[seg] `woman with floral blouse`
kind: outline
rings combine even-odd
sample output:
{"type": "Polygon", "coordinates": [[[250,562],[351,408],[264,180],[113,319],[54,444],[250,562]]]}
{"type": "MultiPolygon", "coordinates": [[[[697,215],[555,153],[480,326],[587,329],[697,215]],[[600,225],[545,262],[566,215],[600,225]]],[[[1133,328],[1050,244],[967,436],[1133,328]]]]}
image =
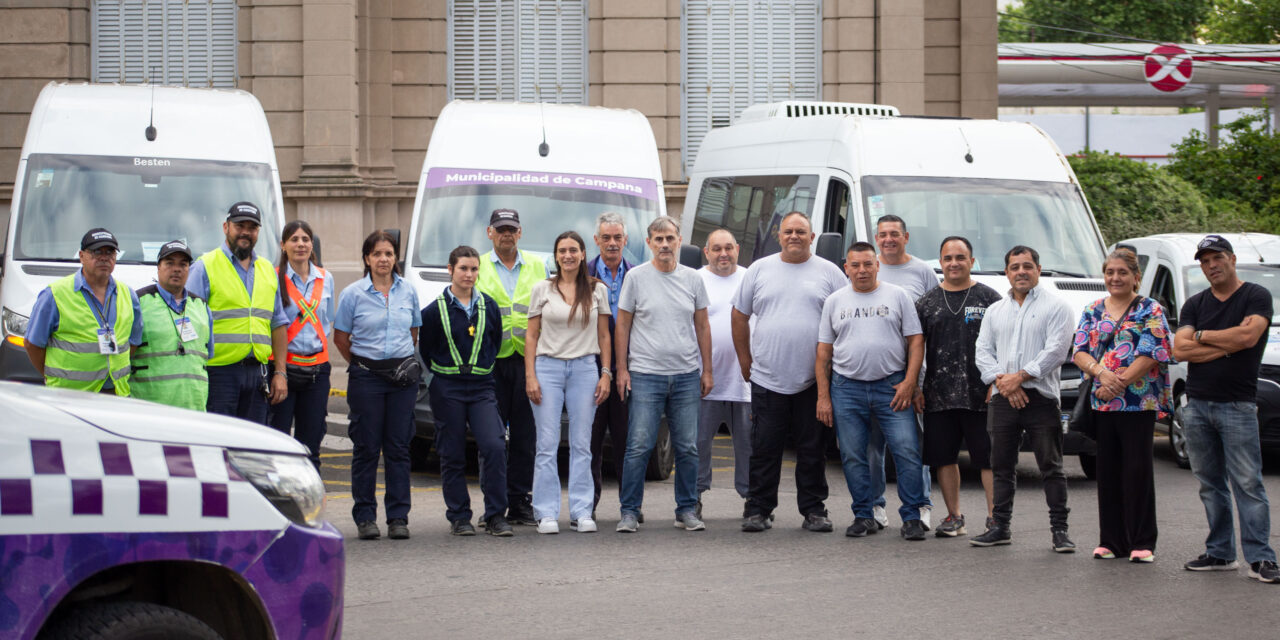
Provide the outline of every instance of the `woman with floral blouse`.
{"type": "Polygon", "coordinates": [[[1100,541],[1093,557],[1106,560],[1127,554],[1131,562],[1153,562],[1157,533],[1152,454],[1154,421],[1173,412],[1168,366],[1173,361],[1171,335],[1162,307],[1150,298],[1138,298],[1136,292],[1142,277],[1135,253],[1121,247],[1107,256],[1102,272],[1109,295],[1084,309],[1075,337],[1073,362],[1093,380],[1087,396],[1096,415],[1097,477],[1100,541]]]}

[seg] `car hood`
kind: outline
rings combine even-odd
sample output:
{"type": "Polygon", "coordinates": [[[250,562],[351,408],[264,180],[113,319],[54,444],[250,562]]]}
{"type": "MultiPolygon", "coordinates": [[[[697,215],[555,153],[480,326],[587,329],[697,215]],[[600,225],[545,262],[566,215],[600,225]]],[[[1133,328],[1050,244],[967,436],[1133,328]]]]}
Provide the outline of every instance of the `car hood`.
{"type": "Polygon", "coordinates": [[[57,389],[11,382],[0,382],[0,406],[12,407],[20,403],[27,406],[38,405],[38,412],[60,412],[79,419],[102,430],[127,439],[306,455],[307,449],[291,437],[264,426],[230,417],[176,408],[145,401],[107,395],[57,389]]]}

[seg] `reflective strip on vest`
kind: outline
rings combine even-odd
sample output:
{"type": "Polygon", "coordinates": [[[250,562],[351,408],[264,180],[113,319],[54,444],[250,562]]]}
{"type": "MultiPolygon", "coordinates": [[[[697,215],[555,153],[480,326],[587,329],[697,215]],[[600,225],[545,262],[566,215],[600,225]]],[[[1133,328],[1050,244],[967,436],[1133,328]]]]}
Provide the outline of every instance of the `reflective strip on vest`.
{"type": "Polygon", "coordinates": [[[510,297],[503,286],[493,262],[494,254],[491,250],[480,257],[476,289],[491,296],[498,305],[503,327],[503,342],[496,357],[501,358],[524,353],[526,328],[528,323],[529,304],[533,287],[538,282],[545,279],[547,272],[544,261],[532,254],[520,250],[521,265],[514,293],[510,297]]]}
{"type": "Polygon", "coordinates": [[[144,325],[144,343],[135,354],[135,360],[147,363],[132,376],[133,395],[138,398],[167,405],[199,411],[205,411],[208,397],[208,380],[205,368],[208,357],[207,347],[211,331],[208,308],[203,300],[188,295],[181,315],[173,312],[158,291],[139,297],[144,325]],[[196,337],[190,341],[183,341],[175,323],[180,317],[187,320],[196,337]]]}
{"type": "Polygon", "coordinates": [[[46,348],[45,381],[48,386],[96,392],[104,388],[106,380],[111,379],[117,396],[129,396],[130,344],[134,315],[131,290],[119,281],[114,281],[115,310],[116,316],[112,330],[117,352],[110,354],[101,354],[98,342],[98,330],[102,327],[97,312],[91,308],[80,291],[75,289],[75,273],[54,281],[49,285],[59,316],[59,326],[53,333],[46,348]]]}
{"type": "Polygon", "coordinates": [[[207,375],[191,373],[179,373],[177,374],[168,374],[152,376],[144,376],[135,374],[133,377],[134,383],[143,382],[154,382],[184,379],[194,380],[207,383],[207,375]]]}
{"type": "Polygon", "coordinates": [[[269,347],[272,343],[270,335],[248,334],[232,334],[214,333],[215,353],[215,359],[217,356],[218,345],[223,344],[242,344],[265,345],[269,347]]]}
{"type": "MultiPolygon", "coordinates": [[[[447,300],[443,291],[436,300],[441,319],[443,329],[454,366],[441,365],[432,360],[430,367],[434,373],[457,375],[463,373],[462,369],[463,365],[452,334],[447,300]]],[[[472,337],[472,348],[469,360],[466,366],[469,374],[486,375],[492,371],[492,367],[486,368],[476,367],[486,326],[486,304],[483,295],[475,291],[472,295],[478,295],[477,323],[475,333],[472,337]]]]}
{"type": "Polygon", "coordinates": [[[214,357],[207,362],[211,366],[222,366],[242,361],[251,356],[259,362],[266,363],[271,355],[271,320],[274,314],[278,280],[274,267],[266,260],[260,257],[253,262],[253,292],[246,291],[243,281],[229,258],[219,247],[201,256],[209,282],[209,306],[213,317],[214,357]]]}
{"type": "MultiPolygon", "coordinates": [[[[235,309],[212,311],[211,314],[214,321],[220,320],[246,318],[254,318],[270,320],[273,318],[273,310],[255,309],[235,309]]],[[[255,289],[256,287],[256,273],[255,275],[255,289]]]]}
{"type": "Polygon", "coordinates": [[[132,356],[132,360],[137,360],[176,356],[188,356],[197,357],[203,360],[207,360],[207,354],[203,348],[199,349],[184,351],[175,350],[161,352],[157,351],[144,352],[140,350],[132,356]]]}

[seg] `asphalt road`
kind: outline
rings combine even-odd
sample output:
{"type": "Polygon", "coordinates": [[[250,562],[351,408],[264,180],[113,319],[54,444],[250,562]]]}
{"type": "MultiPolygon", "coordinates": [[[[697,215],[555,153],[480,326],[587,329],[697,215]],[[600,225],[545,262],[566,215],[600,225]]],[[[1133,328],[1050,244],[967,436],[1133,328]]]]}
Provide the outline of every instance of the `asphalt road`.
{"type": "MultiPolygon", "coordinates": [[[[1204,574],[1184,571],[1181,563],[1201,553],[1207,528],[1193,476],[1171,463],[1164,439],[1156,439],[1156,476],[1160,537],[1154,565],[1093,560],[1088,553],[1097,543],[1096,490],[1073,457],[1068,460],[1072,536],[1082,549],[1072,556],[1052,553],[1042,489],[1029,453],[1021,458],[1011,546],[978,550],[961,538],[907,542],[898,537],[895,486],[890,484],[890,529],[860,540],[841,535],[851,520],[848,492],[837,463],[828,466],[834,534],[814,534],[801,529],[788,462],[774,529],[758,535],[739,531],[742,503],[732,487],[732,452],[726,435],[716,440],[714,488],[703,496],[707,532],[688,532],[672,527],[672,482],[648,483],[645,506],[647,521],[636,534],[617,534],[617,484],[608,483],[599,512],[601,532],[583,535],[567,528],[567,506],[560,535],[537,535],[532,527],[517,527],[514,538],[450,537],[437,475],[414,472],[410,541],[357,541],[351,511],[348,440],[327,438],[323,477],[330,492],[326,515],[346,535],[345,638],[486,636],[534,638],[603,637],[666,638],[812,637],[1037,638],[1123,637],[1142,638],[1230,637],[1280,638],[1280,587],[1247,579],[1245,571],[1204,574]]],[[[985,505],[975,471],[965,469],[962,499],[972,536],[980,533],[985,505]]],[[[1280,464],[1270,460],[1265,481],[1273,499],[1280,496],[1280,464]]],[[[472,475],[472,502],[480,512],[481,496],[472,475]]],[[[945,515],[935,484],[936,524],[945,515]]]]}

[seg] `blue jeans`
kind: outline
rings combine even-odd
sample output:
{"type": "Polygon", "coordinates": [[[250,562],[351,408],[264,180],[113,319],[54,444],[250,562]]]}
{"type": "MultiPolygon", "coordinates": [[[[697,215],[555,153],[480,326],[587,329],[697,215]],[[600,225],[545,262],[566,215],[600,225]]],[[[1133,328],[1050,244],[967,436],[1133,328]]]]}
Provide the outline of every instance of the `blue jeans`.
{"type": "Polygon", "coordinates": [[[383,459],[385,487],[384,501],[386,520],[406,519],[410,510],[410,443],[414,435],[414,406],[418,385],[397,386],[360,367],[350,366],[348,372],[349,436],[353,445],[351,473],[353,501],[352,513],[355,523],[374,521],[378,512],[375,491],[379,456],[383,459]]]}
{"type": "Polygon", "coordinates": [[[269,402],[263,391],[263,368],[256,360],[248,359],[234,364],[206,367],[209,380],[209,390],[206,404],[207,412],[241,418],[259,424],[267,425],[269,402]]]}
{"type": "Polygon", "coordinates": [[[892,386],[904,380],[904,374],[899,372],[877,381],[857,381],[833,372],[831,391],[834,419],[845,478],[853,500],[851,506],[856,518],[872,518],[875,495],[867,454],[873,417],[878,421],[896,465],[898,493],[901,503],[899,514],[904,522],[921,518],[918,510],[927,503],[923,494],[919,438],[913,408],[895,411],[890,406],[895,392],[892,386]]]}
{"type": "Polygon", "coordinates": [[[633,372],[631,378],[628,436],[620,487],[621,515],[638,515],[642,506],[646,470],[660,430],[660,420],[665,411],[675,457],[675,471],[674,488],[677,515],[695,510],[698,498],[696,488],[698,469],[697,440],[700,393],[700,372],[696,371],[675,375],[658,375],[633,372]]]}
{"type": "Polygon", "coordinates": [[[1215,558],[1230,561],[1236,559],[1231,502],[1234,493],[1241,528],[1241,544],[1246,562],[1275,561],[1277,556],[1269,545],[1269,505],[1262,479],[1262,466],[1256,404],[1252,402],[1218,402],[1190,399],[1184,409],[1188,450],[1192,471],[1201,484],[1199,495],[1205,509],[1210,531],[1206,541],[1206,553],[1215,558]]]}
{"type": "Polygon", "coordinates": [[[531,404],[537,430],[532,496],[532,504],[535,517],[558,519],[561,505],[558,466],[558,454],[561,437],[561,410],[567,410],[569,418],[568,438],[570,451],[569,484],[569,513],[574,520],[590,516],[594,505],[594,485],[591,473],[591,431],[595,412],[594,391],[600,378],[594,354],[570,360],[566,360],[545,356],[537,356],[535,363],[536,376],[542,392],[541,404],[531,404]]]}
{"type": "MultiPolygon", "coordinates": [[[[878,425],[874,425],[870,431],[868,454],[871,478],[873,485],[872,491],[876,496],[874,504],[882,507],[886,506],[885,494],[887,485],[884,461],[886,443],[878,425]]],[[[931,499],[931,477],[929,465],[922,465],[922,483],[926,506],[932,506],[931,499]]]]}

